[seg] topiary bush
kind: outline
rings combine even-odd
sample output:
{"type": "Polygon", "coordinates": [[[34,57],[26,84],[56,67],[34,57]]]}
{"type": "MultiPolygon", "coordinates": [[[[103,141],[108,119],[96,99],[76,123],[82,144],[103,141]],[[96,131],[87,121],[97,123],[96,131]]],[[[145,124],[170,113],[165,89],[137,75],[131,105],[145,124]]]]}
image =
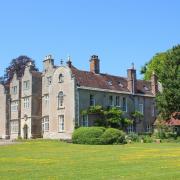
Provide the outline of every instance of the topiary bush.
{"type": "Polygon", "coordinates": [[[77,129],[76,129],[73,134],[72,137],[72,142],[76,144],[101,144],[101,138],[100,138],[103,133],[104,133],[105,129],[106,128],[100,127],[81,127],[77,129]]]}
{"type": "Polygon", "coordinates": [[[110,128],[106,129],[106,131],[102,134],[101,139],[101,144],[125,144],[126,142],[125,137],[125,133],[123,131],[113,128],[110,128]]]}

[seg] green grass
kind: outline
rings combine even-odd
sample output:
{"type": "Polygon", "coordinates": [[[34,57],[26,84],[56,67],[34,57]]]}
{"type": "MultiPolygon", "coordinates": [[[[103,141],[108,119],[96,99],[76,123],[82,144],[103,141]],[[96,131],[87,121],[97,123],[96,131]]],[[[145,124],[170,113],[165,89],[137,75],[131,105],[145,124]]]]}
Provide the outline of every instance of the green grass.
{"type": "Polygon", "coordinates": [[[180,144],[176,143],[167,143],[157,144],[153,143],[149,144],[141,144],[115,145],[79,145],[69,144],[57,141],[33,140],[20,144],[5,146],[0,146],[0,179],[57,179],[74,180],[78,179],[82,180],[89,179],[99,179],[118,180],[124,179],[131,180],[150,179],[154,180],[158,179],[169,180],[180,179],[180,144]]]}

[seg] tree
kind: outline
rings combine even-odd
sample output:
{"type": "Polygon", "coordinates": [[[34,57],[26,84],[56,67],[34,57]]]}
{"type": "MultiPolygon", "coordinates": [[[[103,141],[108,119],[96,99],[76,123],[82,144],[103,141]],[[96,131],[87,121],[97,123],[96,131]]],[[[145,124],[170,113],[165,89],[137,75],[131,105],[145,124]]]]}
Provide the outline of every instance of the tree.
{"type": "Polygon", "coordinates": [[[162,63],[161,67],[161,71],[158,75],[158,77],[161,82],[163,89],[163,91],[157,95],[157,98],[156,98],[158,109],[164,119],[165,119],[169,118],[172,113],[177,111],[178,113],[180,110],[180,45],[174,47],[169,51],[167,52],[165,61],[162,63]]]}
{"type": "Polygon", "coordinates": [[[25,68],[27,64],[27,63],[31,62],[32,66],[31,69],[35,71],[39,71],[38,70],[35,65],[35,61],[30,58],[27,56],[22,55],[18,57],[14,59],[13,58],[10,64],[6,69],[4,76],[5,83],[6,81],[7,83],[10,82],[10,81],[13,77],[14,73],[16,72],[18,78],[22,77],[22,76],[24,73],[25,68]]]}
{"type": "Polygon", "coordinates": [[[159,76],[159,75],[162,71],[162,66],[164,63],[165,62],[167,53],[165,52],[161,53],[157,53],[148,63],[144,63],[146,64],[141,68],[141,74],[144,74],[144,79],[146,80],[150,80],[151,78],[152,73],[154,72],[157,76],[158,78],[159,76]]]}

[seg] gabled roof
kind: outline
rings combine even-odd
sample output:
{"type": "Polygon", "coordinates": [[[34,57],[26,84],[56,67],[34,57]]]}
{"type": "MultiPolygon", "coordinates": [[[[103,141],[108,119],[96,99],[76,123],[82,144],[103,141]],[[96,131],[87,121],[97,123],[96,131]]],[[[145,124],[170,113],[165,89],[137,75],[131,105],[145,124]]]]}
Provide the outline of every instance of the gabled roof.
{"type": "MultiPolygon", "coordinates": [[[[71,66],[71,70],[73,75],[75,76],[76,80],[78,86],[81,86],[93,88],[105,89],[117,91],[122,91],[131,93],[130,92],[130,90],[128,88],[128,83],[127,78],[123,77],[106,74],[100,73],[101,74],[96,74],[92,72],[79,70],[73,66],[71,66]]],[[[151,91],[151,81],[137,80],[137,93],[140,94],[153,95],[151,91]]]]}

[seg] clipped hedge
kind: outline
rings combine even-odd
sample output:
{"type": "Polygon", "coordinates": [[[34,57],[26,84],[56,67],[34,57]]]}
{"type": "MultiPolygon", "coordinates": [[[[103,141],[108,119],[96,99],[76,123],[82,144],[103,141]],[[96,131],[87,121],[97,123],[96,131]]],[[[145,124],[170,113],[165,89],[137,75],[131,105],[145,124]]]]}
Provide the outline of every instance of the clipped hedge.
{"type": "Polygon", "coordinates": [[[101,140],[102,144],[125,144],[126,142],[125,137],[125,133],[123,131],[113,128],[110,128],[106,129],[106,130],[101,137],[101,140]]]}
{"type": "Polygon", "coordinates": [[[100,138],[103,133],[104,133],[105,129],[106,128],[100,127],[81,127],[77,129],[76,129],[73,134],[72,138],[72,142],[76,144],[101,144],[101,140],[100,138]]]}
{"type": "Polygon", "coordinates": [[[73,134],[72,138],[72,142],[76,144],[122,144],[126,143],[125,137],[125,133],[124,132],[117,129],[112,128],[108,128],[106,129],[102,127],[81,127],[77,129],[76,129],[73,134]]]}

